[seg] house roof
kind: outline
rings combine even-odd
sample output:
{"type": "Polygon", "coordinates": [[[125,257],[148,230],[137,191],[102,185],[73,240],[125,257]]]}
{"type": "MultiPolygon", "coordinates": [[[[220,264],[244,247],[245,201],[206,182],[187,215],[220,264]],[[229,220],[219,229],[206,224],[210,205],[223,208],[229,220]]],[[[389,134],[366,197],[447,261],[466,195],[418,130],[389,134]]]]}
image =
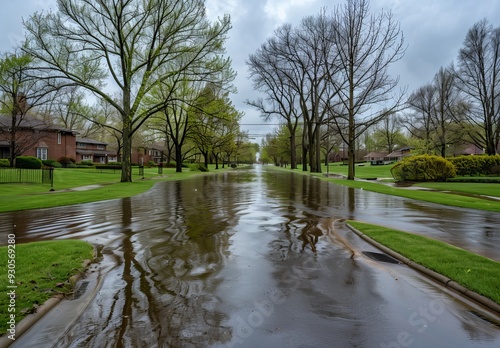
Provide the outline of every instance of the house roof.
{"type": "MultiPolygon", "coordinates": [[[[65,128],[61,126],[48,124],[41,120],[29,116],[25,116],[18,119],[17,127],[22,128],[43,130],[62,131],[70,133],[77,133],[73,131],[65,128]]],[[[12,116],[3,114],[0,114],[0,128],[11,127],[12,120],[12,116]]]]}
{"type": "Polygon", "coordinates": [[[115,156],[117,155],[116,152],[111,151],[95,150],[83,150],[77,149],[76,152],[78,154],[84,155],[103,156],[115,156]]]}
{"type": "Polygon", "coordinates": [[[364,156],[362,157],[365,158],[382,158],[382,159],[387,156],[387,152],[371,152],[364,156]]]}
{"type": "Polygon", "coordinates": [[[76,140],[76,142],[81,143],[97,145],[108,145],[108,143],[99,141],[94,139],[87,138],[83,138],[77,137],[76,140]]]}

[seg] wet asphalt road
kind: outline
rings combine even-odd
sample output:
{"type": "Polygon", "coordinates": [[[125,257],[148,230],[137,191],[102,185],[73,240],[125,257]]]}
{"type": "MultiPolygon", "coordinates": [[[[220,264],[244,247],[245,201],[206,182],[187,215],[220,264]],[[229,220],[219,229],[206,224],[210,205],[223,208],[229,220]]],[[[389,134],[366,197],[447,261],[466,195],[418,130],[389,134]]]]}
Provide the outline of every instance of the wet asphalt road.
{"type": "Polygon", "coordinates": [[[72,310],[71,301],[65,301],[16,343],[15,347],[146,347],[500,347],[500,326],[498,318],[403,265],[375,261],[363,255],[362,251],[378,251],[361,240],[335,219],[354,219],[381,224],[434,237],[498,260],[500,214],[448,208],[331,185],[311,177],[267,172],[258,167],[253,170],[202,177],[180,182],[161,183],[149,192],[133,198],[23,213],[23,219],[16,213],[1,214],[2,224],[0,234],[16,232],[18,242],[66,238],[81,238],[99,246],[101,263],[94,265],[87,292],[95,291],[95,297],[88,303],[72,310]]]}

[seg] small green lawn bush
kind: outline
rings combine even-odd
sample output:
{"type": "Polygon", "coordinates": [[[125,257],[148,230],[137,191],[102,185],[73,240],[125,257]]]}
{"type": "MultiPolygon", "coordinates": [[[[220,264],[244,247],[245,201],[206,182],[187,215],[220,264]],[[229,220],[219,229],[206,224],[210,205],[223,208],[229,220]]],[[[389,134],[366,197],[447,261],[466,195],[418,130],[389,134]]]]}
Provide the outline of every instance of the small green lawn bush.
{"type": "Polygon", "coordinates": [[[0,167],[10,167],[10,161],[7,159],[0,159],[0,167]]]}
{"type": "Polygon", "coordinates": [[[79,165],[77,166],[86,166],[90,167],[94,166],[94,163],[90,160],[83,160],[77,164],[79,165]]]}
{"type": "Polygon", "coordinates": [[[76,167],[75,163],[76,163],[75,159],[68,157],[61,157],[57,159],[57,163],[58,162],[65,168],[74,168],[76,167]]]}
{"type": "Polygon", "coordinates": [[[435,155],[418,155],[416,156],[406,157],[391,168],[391,173],[396,181],[413,181],[417,182],[436,181],[445,181],[456,176],[456,171],[454,165],[446,159],[435,155]]]}
{"type": "Polygon", "coordinates": [[[193,164],[189,166],[190,171],[195,171],[208,172],[208,168],[203,164],[199,163],[200,164],[193,164]]]}
{"type": "Polygon", "coordinates": [[[15,164],[16,168],[31,169],[41,169],[42,167],[42,161],[39,159],[35,157],[31,156],[17,156],[16,159],[15,164]]]}
{"type": "Polygon", "coordinates": [[[54,160],[43,160],[42,162],[44,166],[49,167],[56,168],[60,168],[63,166],[60,163],[54,160]]]}
{"type": "Polygon", "coordinates": [[[495,175],[499,175],[495,172],[500,165],[500,155],[489,156],[479,155],[470,156],[464,156],[454,157],[449,159],[451,163],[455,166],[457,175],[462,176],[468,176],[495,175]]]}

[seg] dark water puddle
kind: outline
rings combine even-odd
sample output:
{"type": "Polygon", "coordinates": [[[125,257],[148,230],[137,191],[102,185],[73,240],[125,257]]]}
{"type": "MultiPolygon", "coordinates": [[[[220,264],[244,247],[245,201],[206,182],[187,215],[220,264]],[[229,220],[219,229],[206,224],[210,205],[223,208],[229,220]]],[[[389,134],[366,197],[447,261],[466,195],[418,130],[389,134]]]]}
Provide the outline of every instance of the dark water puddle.
{"type": "MultiPolygon", "coordinates": [[[[492,347],[500,345],[500,330],[478,317],[463,316],[472,309],[405,267],[395,266],[386,262],[368,262],[354,245],[357,237],[347,231],[339,219],[354,219],[430,236],[498,260],[500,214],[445,207],[333,185],[309,176],[269,172],[259,166],[255,169],[194,178],[185,181],[159,183],[152,191],[130,198],[54,209],[1,214],[0,234],[16,233],[18,243],[40,240],[76,238],[101,246],[99,256],[107,270],[96,296],[66,332],[51,332],[52,337],[63,335],[56,345],[47,337],[49,347],[283,347],[343,347],[354,346],[367,347],[394,346],[401,332],[407,333],[414,346],[492,347]],[[422,318],[422,310],[432,315],[422,318]]],[[[370,251],[369,256],[385,261],[370,251]]],[[[82,285],[77,291],[91,291],[82,285]]],[[[44,347],[38,339],[37,346],[44,347]]]]}

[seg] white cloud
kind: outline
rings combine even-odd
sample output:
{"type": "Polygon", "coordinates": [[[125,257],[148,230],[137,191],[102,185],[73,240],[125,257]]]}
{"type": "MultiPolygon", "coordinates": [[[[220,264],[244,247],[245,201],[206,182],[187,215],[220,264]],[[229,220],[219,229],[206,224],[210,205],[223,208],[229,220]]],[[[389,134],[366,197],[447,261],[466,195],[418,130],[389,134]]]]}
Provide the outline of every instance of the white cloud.
{"type": "Polygon", "coordinates": [[[292,13],[297,13],[302,9],[306,9],[311,8],[311,5],[314,4],[317,0],[267,0],[264,9],[264,13],[271,19],[278,24],[284,23],[290,19],[292,13]]]}

